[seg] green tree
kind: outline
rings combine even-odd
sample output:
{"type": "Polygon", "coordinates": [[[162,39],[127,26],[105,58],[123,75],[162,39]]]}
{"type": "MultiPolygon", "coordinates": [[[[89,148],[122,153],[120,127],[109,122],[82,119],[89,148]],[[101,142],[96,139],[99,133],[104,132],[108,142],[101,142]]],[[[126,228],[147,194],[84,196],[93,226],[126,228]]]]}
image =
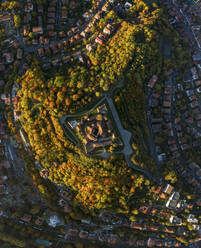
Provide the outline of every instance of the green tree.
{"type": "Polygon", "coordinates": [[[21,23],[21,19],[19,15],[14,15],[14,24],[16,28],[19,28],[21,23]]]}

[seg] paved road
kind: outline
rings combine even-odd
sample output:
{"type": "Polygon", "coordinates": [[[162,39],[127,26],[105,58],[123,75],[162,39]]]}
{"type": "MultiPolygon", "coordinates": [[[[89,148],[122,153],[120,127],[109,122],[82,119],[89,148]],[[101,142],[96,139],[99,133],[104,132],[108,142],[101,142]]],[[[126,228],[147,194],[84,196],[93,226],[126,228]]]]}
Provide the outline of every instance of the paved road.
{"type": "Polygon", "coordinates": [[[112,99],[108,97],[106,97],[106,100],[109,106],[111,111],[117,127],[120,133],[121,137],[122,141],[123,139],[124,147],[123,152],[125,156],[130,156],[133,152],[132,148],[130,144],[130,140],[132,135],[131,134],[130,132],[124,129],[122,125],[118,114],[115,107],[112,99]]]}
{"type": "Polygon", "coordinates": [[[149,103],[150,100],[152,96],[153,90],[154,89],[149,88],[146,95],[146,106],[147,120],[150,133],[149,144],[150,151],[153,158],[157,167],[158,171],[158,172],[160,175],[161,178],[161,172],[160,174],[161,167],[158,160],[157,156],[155,143],[154,140],[154,136],[152,126],[152,120],[151,111],[151,107],[149,103]]]}
{"type": "Polygon", "coordinates": [[[184,23],[186,27],[187,31],[189,31],[193,37],[196,45],[197,45],[197,48],[200,52],[201,50],[201,48],[197,39],[193,31],[192,30],[190,23],[185,13],[175,4],[173,0],[170,0],[170,4],[175,8],[176,8],[177,11],[182,15],[184,23]]]}
{"type": "Polygon", "coordinates": [[[122,152],[124,154],[126,162],[127,162],[128,166],[137,171],[146,175],[151,181],[155,181],[156,182],[157,180],[148,169],[142,168],[136,165],[132,162],[131,161],[131,155],[133,154],[133,150],[130,144],[130,140],[132,135],[131,132],[128,131],[124,129],[121,123],[120,119],[113,102],[112,98],[108,97],[106,97],[107,102],[110,108],[114,119],[117,127],[119,131],[124,144],[124,148],[122,152]]]}

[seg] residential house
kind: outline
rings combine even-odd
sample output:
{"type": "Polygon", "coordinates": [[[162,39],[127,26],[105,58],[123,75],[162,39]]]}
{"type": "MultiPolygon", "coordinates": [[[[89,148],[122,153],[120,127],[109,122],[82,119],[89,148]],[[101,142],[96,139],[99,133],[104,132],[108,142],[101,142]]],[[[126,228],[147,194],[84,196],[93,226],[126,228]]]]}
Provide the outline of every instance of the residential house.
{"type": "Polygon", "coordinates": [[[43,13],[43,5],[39,4],[37,7],[38,13],[43,13]]]}
{"type": "Polygon", "coordinates": [[[193,108],[200,106],[199,105],[198,101],[196,100],[194,102],[193,100],[190,104],[190,107],[193,108]]]}
{"type": "Polygon", "coordinates": [[[153,238],[149,238],[147,242],[147,246],[150,247],[155,247],[156,243],[154,239],[153,238]]]}
{"type": "Polygon", "coordinates": [[[128,2],[126,2],[124,6],[125,9],[127,10],[131,8],[132,6],[132,4],[128,2]]]}
{"type": "Polygon", "coordinates": [[[143,230],[143,225],[139,224],[135,222],[131,222],[130,227],[134,229],[141,230],[143,230]]]}
{"type": "Polygon", "coordinates": [[[77,229],[69,229],[65,235],[65,239],[68,239],[69,236],[73,237],[78,236],[79,232],[77,229]]]}
{"type": "Polygon", "coordinates": [[[48,25],[47,26],[47,30],[49,31],[50,30],[54,30],[54,25],[50,24],[48,25]]]}
{"type": "Polygon", "coordinates": [[[187,222],[197,224],[198,223],[198,219],[194,217],[196,216],[192,214],[189,214],[187,217],[187,222]]]}
{"type": "Polygon", "coordinates": [[[186,90],[186,94],[188,97],[194,95],[194,93],[195,95],[194,90],[186,90]]]}
{"type": "Polygon", "coordinates": [[[31,14],[29,13],[27,13],[24,17],[24,23],[27,24],[31,22],[32,18],[31,14]]]}
{"type": "MultiPolygon", "coordinates": [[[[1,79],[0,80],[0,87],[3,87],[5,85],[5,81],[1,79]]],[[[0,71],[1,71],[1,70],[0,69],[0,71]]]]}
{"type": "Polygon", "coordinates": [[[152,124],[152,128],[154,133],[160,132],[162,129],[162,125],[160,124],[152,124]]]}
{"type": "Polygon", "coordinates": [[[110,10],[111,7],[109,3],[108,2],[102,7],[102,11],[106,12],[110,10]]]}
{"type": "Polygon", "coordinates": [[[157,82],[158,78],[158,76],[157,75],[153,75],[148,84],[148,87],[153,88],[154,87],[156,82],[157,82]]]}
{"type": "Polygon", "coordinates": [[[168,138],[168,145],[172,145],[176,143],[174,142],[176,142],[174,138],[170,138],[169,140],[168,138]]]}
{"type": "Polygon", "coordinates": [[[20,48],[18,48],[17,51],[17,59],[22,59],[23,50],[20,48]]]}
{"type": "Polygon", "coordinates": [[[105,39],[104,35],[100,33],[97,37],[96,36],[95,42],[102,45],[104,44],[105,39]]]}
{"type": "Polygon", "coordinates": [[[39,37],[39,42],[40,44],[44,44],[44,37],[42,36],[39,37]]]}
{"type": "Polygon", "coordinates": [[[86,12],[82,15],[85,19],[89,19],[91,16],[92,15],[88,12],[86,12]]]}
{"type": "Polygon", "coordinates": [[[171,94],[165,94],[163,98],[165,101],[171,101],[171,94]]]}
{"type": "Polygon", "coordinates": [[[14,61],[14,57],[12,53],[7,53],[6,56],[6,61],[8,64],[13,62],[14,61]]]}
{"type": "Polygon", "coordinates": [[[196,95],[192,95],[188,97],[190,98],[189,99],[190,101],[197,100],[197,99],[196,95]]]}
{"type": "Polygon", "coordinates": [[[186,143],[186,139],[183,137],[178,139],[179,144],[185,144],[186,143]]]}
{"type": "Polygon", "coordinates": [[[107,35],[110,35],[111,34],[113,30],[113,26],[111,24],[107,24],[107,26],[103,29],[103,33],[107,35]]]}
{"type": "Polygon", "coordinates": [[[32,44],[34,45],[38,45],[38,39],[32,39],[32,44]]]}
{"type": "Polygon", "coordinates": [[[174,191],[174,187],[172,185],[168,184],[164,187],[163,192],[169,195],[173,193],[174,191]]]}
{"type": "Polygon", "coordinates": [[[39,27],[34,27],[32,28],[32,32],[35,34],[43,34],[43,30],[42,26],[37,26],[39,27]]]}
{"type": "Polygon", "coordinates": [[[55,59],[51,61],[51,62],[53,66],[57,66],[59,64],[60,60],[59,59],[55,59]]]}
{"type": "Polygon", "coordinates": [[[27,13],[29,13],[33,11],[33,3],[31,2],[27,2],[27,3],[24,8],[24,11],[27,13]]]}
{"type": "MultiPolygon", "coordinates": [[[[173,129],[170,129],[170,131],[169,129],[167,133],[169,137],[174,137],[174,134],[173,129]]],[[[177,149],[176,145],[172,145],[171,147],[170,145],[170,150],[173,151],[177,150],[177,149]]]]}
{"type": "Polygon", "coordinates": [[[201,113],[200,113],[196,115],[195,119],[196,121],[201,120],[201,113]]]}
{"type": "Polygon", "coordinates": [[[71,27],[72,35],[74,32],[74,34],[78,32],[79,30],[79,28],[77,27],[73,27],[72,29],[71,27]]]}
{"type": "Polygon", "coordinates": [[[55,19],[53,18],[48,18],[48,22],[47,20],[48,24],[55,24],[55,19]]]}
{"type": "Polygon", "coordinates": [[[182,225],[182,219],[176,216],[174,216],[172,215],[169,220],[171,224],[180,225],[182,225]]]}
{"type": "Polygon", "coordinates": [[[160,153],[162,154],[158,154],[157,157],[159,162],[162,163],[166,158],[166,153],[160,153]]]}
{"type": "Polygon", "coordinates": [[[51,64],[49,63],[45,63],[47,64],[43,64],[42,66],[44,70],[49,70],[51,68],[51,64]]]}
{"type": "Polygon", "coordinates": [[[5,65],[0,65],[0,72],[3,71],[5,71],[5,65]]]}
{"type": "Polygon", "coordinates": [[[0,16],[0,23],[7,22],[9,22],[11,20],[11,16],[9,15],[3,15],[5,16],[0,16]]]}
{"type": "Polygon", "coordinates": [[[187,236],[187,234],[186,229],[185,229],[182,227],[178,227],[176,234],[180,236],[187,236]]]}
{"type": "Polygon", "coordinates": [[[172,233],[170,234],[175,233],[175,229],[170,227],[165,227],[167,226],[163,227],[163,231],[168,233],[172,233]]]}
{"type": "Polygon", "coordinates": [[[139,209],[139,211],[143,213],[143,214],[147,214],[148,213],[150,208],[147,206],[141,206],[139,209]]]}
{"type": "Polygon", "coordinates": [[[50,37],[55,37],[56,36],[56,32],[52,31],[48,31],[49,38],[50,37]]]}
{"type": "Polygon", "coordinates": [[[70,61],[71,57],[69,56],[63,56],[62,59],[63,63],[66,63],[70,61]]]}
{"type": "Polygon", "coordinates": [[[37,52],[38,50],[38,54],[40,57],[44,55],[44,49],[42,48],[38,48],[37,52]]]}
{"type": "Polygon", "coordinates": [[[197,225],[193,224],[192,226],[194,231],[199,231],[201,227],[200,225],[197,225]]]}
{"type": "Polygon", "coordinates": [[[49,175],[49,171],[47,169],[44,169],[40,170],[40,176],[45,179],[47,179],[49,175]]]}
{"type": "Polygon", "coordinates": [[[192,67],[191,70],[193,80],[197,80],[198,78],[197,70],[196,67],[192,67]]]}
{"type": "Polygon", "coordinates": [[[32,217],[32,216],[28,214],[24,214],[24,215],[21,219],[22,221],[30,223],[29,222],[31,221],[32,217]]]}
{"type": "Polygon", "coordinates": [[[56,10],[56,8],[54,7],[48,7],[48,12],[55,12],[56,10]]]}
{"type": "Polygon", "coordinates": [[[162,188],[163,187],[159,186],[156,188],[155,189],[154,193],[156,194],[160,194],[160,193],[162,189],[162,188]]]}
{"type": "Polygon", "coordinates": [[[47,13],[48,18],[55,18],[55,13],[54,12],[52,13],[48,12],[48,15],[47,13]]]}
{"type": "Polygon", "coordinates": [[[44,220],[40,217],[38,216],[35,221],[35,224],[41,226],[43,224],[44,220]]]}
{"type": "Polygon", "coordinates": [[[195,84],[197,87],[201,86],[201,80],[197,80],[196,82],[195,80],[195,84]]]}
{"type": "Polygon", "coordinates": [[[163,106],[167,108],[170,108],[171,106],[171,101],[163,101],[163,106]]]}
{"type": "Polygon", "coordinates": [[[88,233],[89,235],[88,231],[83,231],[82,229],[79,233],[79,237],[82,239],[87,239],[88,237],[88,233]]]}
{"type": "Polygon", "coordinates": [[[152,118],[152,123],[160,123],[164,120],[162,118],[152,118]]]}
{"type": "Polygon", "coordinates": [[[63,21],[67,19],[67,11],[66,10],[62,10],[61,17],[63,21]]]}
{"type": "Polygon", "coordinates": [[[17,111],[16,109],[13,111],[14,115],[14,119],[15,121],[19,119],[21,115],[21,111],[17,111]]]}
{"type": "MultiPolygon", "coordinates": [[[[174,152],[178,150],[177,146],[175,145],[177,144],[174,144],[169,147],[169,148],[171,152],[174,152]]],[[[173,135],[172,134],[172,136],[173,136],[173,135]]]]}
{"type": "Polygon", "coordinates": [[[38,26],[43,26],[43,23],[42,16],[38,16],[38,26]]]}
{"type": "Polygon", "coordinates": [[[79,28],[82,24],[83,26],[83,22],[80,18],[76,23],[76,24],[79,28]]]}
{"type": "Polygon", "coordinates": [[[188,144],[185,144],[181,145],[181,150],[184,151],[188,149],[189,147],[189,145],[188,144]]]}
{"type": "Polygon", "coordinates": [[[168,95],[169,94],[171,94],[173,90],[171,86],[166,86],[164,92],[164,93],[168,95]]]}
{"type": "Polygon", "coordinates": [[[51,51],[49,47],[45,47],[44,49],[45,51],[46,56],[47,55],[51,55],[51,51]]]}
{"type": "Polygon", "coordinates": [[[180,197],[180,196],[179,192],[173,192],[169,198],[166,204],[166,207],[169,208],[175,208],[177,204],[180,197]]]}
{"type": "Polygon", "coordinates": [[[29,34],[29,31],[27,26],[25,24],[23,27],[23,35],[26,36],[29,34]]]}
{"type": "Polygon", "coordinates": [[[50,47],[54,55],[55,54],[58,52],[58,49],[56,45],[55,44],[51,44],[51,46],[50,47]]]}
{"type": "Polygon", "coordinates": [[[150,213],[151,215],[155,215],[158,211],[156,208],[152,208],[150,213]]]}

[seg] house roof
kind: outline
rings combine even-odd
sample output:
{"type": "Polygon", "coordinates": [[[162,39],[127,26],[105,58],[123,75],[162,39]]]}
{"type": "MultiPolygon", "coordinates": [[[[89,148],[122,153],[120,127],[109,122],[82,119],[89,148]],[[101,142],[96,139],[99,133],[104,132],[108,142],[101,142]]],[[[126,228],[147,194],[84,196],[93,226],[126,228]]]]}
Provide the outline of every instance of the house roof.
{"type": "Polygon", "coordinates": [[[5,15],[0,17],[0,22],[9,21],[10,21],[11,17],[10,15],[5,15]]]}
{"type": "Polygon", "coordinates": [[[25,222],[30,222],[32,218],[32,216],[28,214],[24,214],[24,216],[20,219],[23,220],[25,222]]]}
{"type": "Polygon", "coordinates": [[[36,27],[33,27],[32,30],[33,33],[43,33],[43,28],[40,26],[36,27]]]}

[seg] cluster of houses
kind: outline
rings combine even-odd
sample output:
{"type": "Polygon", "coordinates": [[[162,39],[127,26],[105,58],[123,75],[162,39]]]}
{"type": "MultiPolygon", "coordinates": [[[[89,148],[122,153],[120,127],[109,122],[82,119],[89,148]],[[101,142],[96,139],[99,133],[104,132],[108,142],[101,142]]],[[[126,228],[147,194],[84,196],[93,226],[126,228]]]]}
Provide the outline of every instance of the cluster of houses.
{"type": "Polygon", "coordinates": [[[193,3],[193,1],[191,2],[183,1],[185,2],[180,5],[179,6],[180,2],[175,0],[174,1],[174,6],[172,7],[169,0],[165,0],[164,3],[168,6],[169,22],[176,27],[179,27],[183,22],[183,15],[185,18],[185,20],[190,28],[191,28],[191,32],[185,31],[185,29],[180,30],[183,37],[189,40],[191,44],[190,45],[191,47],[195,43],[194,40],[195,38],[196,43],[199,48],[201,48],[201,31],[200,33],[201,24],[199,20],[197,24],[196,19],[200,20],[201,10],[201,6],[198,4],[193,3]],[[176,7],[180,8],[180,12],[177,11],[176,7]]]}
{"type": "Polygon", "coordinates": [[[13,116],[15,121],[18,120],[21,115],[21,112],[17,110],[17,105],[19,101],[19,97],[17,97],[17,91],[19,88],[20,87],[16,84],[13,84],[12,91],[11,89],[11,94],[7,93],[8,94],[1,94],[1,99],[4,103],[4,104],[8,106],[11,105],[12,105],[13,112],[13,116]]]}
{"type": "Polygon", "coordinates": [[[200,13],[201,9],[197,7],[195,9],[190,3],[179,6],[177,1],[170,1],[166,0],[162,2],[168,6],[169,21],[178,31],[184,38],[188,39],[192,57],[193,67],[184,75],[183,82],[175,84],[173,77],[168,76],[168,81],[166,81],[163,88],[163,92],[155,88],[155,85],[157,81],[157,77],[153,76],[148,85],[152,92],[149,102],[152,117],[151,119],[155,142],[157,143],[156,150],[158,156],[158,160],[164,160],[167,156],[166,152],[168,152],[175,165],[176,171],[191,185],[195,187],[197,192],[199,192],[200,183],[196,175],[190,172],[190,170],[183,159],[186,152],[192,151],[192,149],[199,149],[201,138],[201,103],[200,99],[201,87],[201,55],[198,42],[194,42],[196,39],[194,31],[199,29],[198,25],[192,29],[192,32],[187,30],[183,24],[193,26],[192,22],[195,18],[200,13]],[[168,137],[167,142],[163,140],[164,135],[168,137]],[[168,150],[163,148],[168,146],[168,150]]]}
{"type": "MultiPolygon", "coordinates": [[[[11,141],[13,144],[15,141],[15,146],[16,148],[21,141],[19,135],[11,136],[7,133],[7,122],[4,114],[4,110],[0,111],[0,194],[9,196],[13,191],[13,185],[12,180],[16,178],[16,173],[13,167],[13,163],[15,158],[14,153],[14,149],[11,145],[11,141]]],[[[5,201],[1,201],[2,206],[4,206],[5,201]]],[[[0,99],[1,103],[2,105],[2,99],[1,101],[0,99]]]]}
{"type": "Polygon", "coordinates": [[[118,244],[116,243],[125,245],[125,242],[128,246],[137,247],[180,247],[181,243],[178,241],[171,239],[163,240],[165,239],[159,239],[154,237],[150,237],[146,240],[129,238],[120,237],[118,234],[114,234],[107,231],[91,232],[75,229],[70,229],[66,232],[65,237],[65,239],[71,240],[72,239],[76,237],[77,237],[88,240],[97,240],[101,242],[102,243],[107,243],[113,245],[118,244]]]}
{"type": "Polygon", "coordinates": [[[78,238],[94,241],[92,240],[97,241],[97,240],[103,243],[116,244],[120,242],[120,239],[119,235],[111,233],[107,231],[93,232],[89,232],[84,230],[74,229],[69,229],[65,234],[65,239],[68,240],[75,239],[73,238],[80,237],[78,238]]]}
{"type": "MultiPolygon", "coordinates": [[[[192,186],[196,193],[200,194],[201,192],[200,188],[201,184],[200,171],[200,166],[195,163],[196,162],[191,162],[188,166],[184,167],[177,159],[176,168],[176,169],[180,175],[185,181],[187,183],[192,186]]],[[[197,202],[196,202],[198,206],[201,206],[199,198],[197,202]]]]}
{"type": "MultiPolygon", "coordinates": [[[[192,229],[196,232],[199,231],[201,226],[198,224],[199,222],[195,215],[191,214],[184,214],[184,221],[179,217],[178,218],[177,213],[184,213],[192,210],[196,204],[191,202],[185,199],[180,199],[180,195],[170,183],[165,185],[153,186],[151,190],[152,192],[152,198],[154,194],[158,202],[159,203],[152,206],[148,204],[144,204],[139,207],[138,210],[139,211],[138,220],[134,221],[130,221],[129,219],[119,219],[118,216],[114,216],[106,212],[100,215],[101,220],[105,222],[111,222],[115,224],[119,224],[128,228],[131,228],[136,231],[146,231],[159,233],[175,234],[179,237],[183,237],[184,238],[189,237],[189,231],[184,222],[185,222],[192,225],[192,229]],[[145,221],[140,216],[141,212],[143,215],[156,216],[170,222],[170,225],[160,225],[152,224],[145,221]],[[165,207],[161,204],[165,204],[166,209],[165,207]],[[175,215],[172,214],[174,210],[175,215]]],[[[174,240],[168,239],[160,239],[155,235],[151,235],[148,241],[141,240],[140,244],[144,244],[144,246],[152,247],[177,247],[182,246],[180,242],[174,240]]],[[[129,240],[130,246],[132,242],[132,244],[138,246],[136,242],[137,241],[129,240]]]]}
{"type": "MultiPolygon", "coordinates": [[[[63,209],[64,213],[68,213],[72,211],[72,207],[70,205],[70,201],[71,201],[73,196],[72,193],[72,192],[64,190],[65,189],[60,189],[58,193],[58,194],[60,198],[58,201],[58,205],[63,209]]],[[[20,218],[20,222],[23,223],[30,223],[34,224],[38,226],[42,226],[45,222],[45,219],[42,217],[38,216],[34,216],[30,214],[25,214],[20,218]]],[[[54,226],[53,226],[54,228],[57,224],[54,226]]],[[[50,225],[51,227],[51,222],[50,225]]]]}
{"type": "MultiPolygon", "coordinates": [[[[40,4],[35,5],[31,0],[27,0],[27,1],[24,7],[23,32],[24,37],[28,36],[31,31],[34,35],[39,36],[37,35],[41,35],[42,39],[44,34],[51,39],[53,38],[58,34],[55,30],[55,25],[59,24],[58,21],[59,19],[64,24],[67,19],[67,12],[64,8],[60,11],[61,6],[59,6],[56,0],[49,1],[47,6],[40,4]],[[37,11],[38,14],[37,17],[33,16],[32,12],[35,12],[33,11],[37,11]],[[60,16],[58,13],[61,12],[60,16]]],[[[39,40],[37,39],[33,39],[31,44],[38,44],[39,40]]],[[[63,3],[66,1],[62,1],[63,3]]]]}
{"type": "MultiPolygon", "coordinates": [[[[161,186],[157,186],[153,192],[160,197],[157,199],[164,199],[166,203],[166,207],[170,210],[166,210],[159,208],[147,205],[143,205],[139,208],[139,212],[140,212],[147,215],[157,215],[161,217],[165,217],[168,218],[170,223],[175,225],[178,226],[182,226],[183,222],[181,218],[176,215],[171,215],[171,210],[174,210],[176,214],[186,210],[192,211],[191,210],[193,209],[194,205],[195,204],[191,203],[184,199],[182,199],[181,201],[179,192],[175,191],[174,187],[172,185],[168,184],[163,187],[161,186]]],[[[186,222],[190,224],[192,224],[192,229],[195,231],[199,231],[201,227],[198,223],[199,222],[197,218],[192,214],[188,214],[186,217],[186,222]]],[[[184,225],[182,228],[172,227],[168,230],[167,228],[166,231],[168,232],[172,232],[170,231],[177,233],[178,236],[188,236],[188,230],[184,225]],[[182,232],[180,231],[183,230],[182,232]]],[[[136,223],[131,227],[136,228],[138,228],[142,230],[144,230],[144,224],[138,224],[136,227],[136,223]]],[[[156,231],[158,230],[163,231],[164,231],[162,226],[155,226],[155,229],[151,228],[156,231]]],[[[199,166],[197,166],[197,170],[200,170],[199,166]]]]}
{"type": "MultiPolygon", "coordinates": [[[[201,132],[201,117],[200,98],[200,94],[199,89],[201,85],[197,68],[195,65],[189,72],[189,77],[185,75],[183,84],[179,83],[175,85],[170,81],[165,82],[163,94],[159,93],[157,90],[153,90],[149,103],[152,108],[152,127],[156,140],[161,134],[161,138],[164,134],[168,137],[166,147],[168,147],[169,153],[175,164],[177,169],[179,170],[179,165],[182,158],[182,153],[192,148],[200,148],[201,132]],[[156,110],[154,113],[154,108],[156,110]],[[189,140],[188,135],[190,138],[189,140]]],[[[161,148],[160,142],[157,141],[157,152],[159,151],[158,159],[160,160],[161,154],[164,154],[166,155],[167,151],[161,153],[161,148]]],[[[150,87],[154,87],[151,79],[148,85],[150,87]]],[[[183,173],[187,178],[188,173],[183,172],[183,173]]],[[[197,179],[191,177],[190,181],[197,179]]],[[[197,183],[197,187],[199,190],[199,183],[197,183]]]]}
{"type": "Polygon", "coordinates": [[[199,20],[200,19],[201,13],[201,7],[200,7],[197,5],[193,5],[189,7],[188,3],[181,6],[181,7],[183,11],[186,15],[186,16],[188,23],[191,27],[192,32],[196,40],[197,45],[200,49],[201,47],[201,35],[200,31],[201,25],[201,21],[199,24],[195,23],[195,20],[197,16],[199,20]]]}
{"type": "Polygon", "coordinates": [[[7,65],[13,64],[15,68],[19,66],[21,61],[23,58],[23,49],[20,47],[19,42],[15,41],[13,42],[12,42],[11,46],[7,46],[9,47],[3,50],[2,51],[2,56],[0,60],[0,72],[5,73],[7,65]],[[15,50],[15,53],[11,50],[14,46],[15,50]]]}
{"type": "MultiPolygon", "coordinates": [[[[49,70],[52,66],[55,67],[69,62],[76,59],[80,62],[90,66],[90,62],[86,54],[85,56],[80,49],[69,54],[69,48],[83,42],[83,39],[87,39],[93,34],[93,39],[85,45],[86,53],[96,49],[98,44],[103,45],[114,33],[117,27],[113,19],[111,18],[101,32],[94,35],[92,30],[95,26],[110,10],[114,10],[115,13],[124,12],[132,6],[132,4],[128,2],[120,3],[116,0],[109,0],[105,2],[102,0],[98,0],[92,8],[83,14],[83,17],[73,24],[70,30],[58,30],[59,25],[65,24],[70,20],[68,17],[66,8],[67,4],[67,0],[62,0],[60,5],[56,0],[48,1],[48,6],[39,3],[37,4],[30,0],[26,0],[23,9],[23,18],[20,30],[22,34],[22,40],[5,40],[7,48],[2,51],[2,57],[0,60],[0,73],[9,73],[6,65],[12,65],[19,70],[18,74],[23,75],[29,67],[29,63],[32,56],[32,51],[38,58],[38,59],[42,64],[44,70],[49,70]],[[34,13],[37,12],[37,17],[34,13]],[[26,63],[24,60],[29,61],[26,63]]],[[[13,19],[12,15],[4,13],[6,14],[0,18],[0,24],[7,25],[13,19]]],[[[74,1],[70,1],[69,5],[72,10],[76,9],[77,3],[74,1]]]]}
{"type": "Polygon", "coordinates": [[[0,180],[0,194],[8,194],[8,180],[13,177],[13,174],[10,163],[7,157],[6,156],[8,152],[7,145],[8,140],[9,136],[7,135],[6,128],[7,125],[1,112],[0,115],[0,156],[1,160],[0,165],[0,175],[1,173],[0,180]]]}
{"type": "MultiPolygon", "coordinates": [[[[38,16],[38,26],[33,27],[32,30],[28,30],[28,25],[24,24],[24,36],[27,37],[31,31],[34,35],[34,38],[32,38],[32,44],[39,48],[36,49],[37,53],[36,54],[43,64],[43,69],[47,70],[51,68],[51,65],[56,66],[61,65],[70,61],[73,59],[79,59],[80,62],[84,63],[83,55],[81,55],[81,51],[78,51],[71,54],[66,55],[64,54],[67,49],[80,43],[81,43],[83,38],[88,38],[91,33],[91,29],[95,23],[99,21],[105,13],[107,13],[111,7],[114,1],[112,0],[106,3],[102,6],[102,1],[100,0],[96,2],[95,10],[101,6],[101,10],[96,13],[94,11],[94,7],[87,12],[83,14],[85,20],[84,24],[81,19],[76,22],[76,26],[67,31],[58,31],[57,34],[54,30],[56,24],[55,17],[57,12],[57,8],[56,1],[52,0],[49,4],[47,11],[48,20],[46,26],[42,25],[42,17],[45,11],[42,5],[38,5],[38,13],[41,13],[41,16],[38,16]],[[59,58],[58,54],[63,54],[62,58],[59,58]],[[55,37],[58,39],[55,42],[55,37]]],[[[108,24],[103,31],[103,35],[99,34],[99,39],[97,36],[97,43],[102,44],[106,39],[114,30],[114,24],[108,24]]],[[[63,23],[67,17],[67,12],[63,7],[61,13],[61,19],[63,23]]],[[[90,43],[86,45],[86,51],[90,51],[96,48],[95,44],[90,43]]]]}
{"type": "MultiPolygon", "coordinates": [[[[151,106],[153,114],[151,119],[152,129],[155,137],[158,137],[159,133],[165,133],[168,137],[167,142],[169,150],[173,157],[177,158],[179,155],[179,150],[184,151],[189,148],[189,146],[184,136],[181,132],[181,118],[173,118],[173,107],[175,99],[175,91],[174,86],[172,81],[166,81],[164,87],[163,93],[159,93],[158,91],[153,89],[157,80],[151,79],[147,86],[152,88],[152,94],[149,100],[149,105],[151,106]]],[[[158,150],[160,151],[160,146],[158,150]]]]}
{"type": "Polygon", "coordinates": [[[70,213],[72,210],[72,208],[70,204],[71,201],[73,196],[72,193],[72,192],[61,189],[59,192],[59,196],[60,198],[58,202],[59,206],[62,207],[63,211],[65,212],[63,213],[70,213]]]}
{"type": "Polygon", "coordinates": [[[44,222],[44,219],[38,216],[35,216],[37,217],[30,215],[32,214],[24,214],[21,218],[19,222],[22,223],[33,223],[38,226],[42,226],[44,222]]]}

